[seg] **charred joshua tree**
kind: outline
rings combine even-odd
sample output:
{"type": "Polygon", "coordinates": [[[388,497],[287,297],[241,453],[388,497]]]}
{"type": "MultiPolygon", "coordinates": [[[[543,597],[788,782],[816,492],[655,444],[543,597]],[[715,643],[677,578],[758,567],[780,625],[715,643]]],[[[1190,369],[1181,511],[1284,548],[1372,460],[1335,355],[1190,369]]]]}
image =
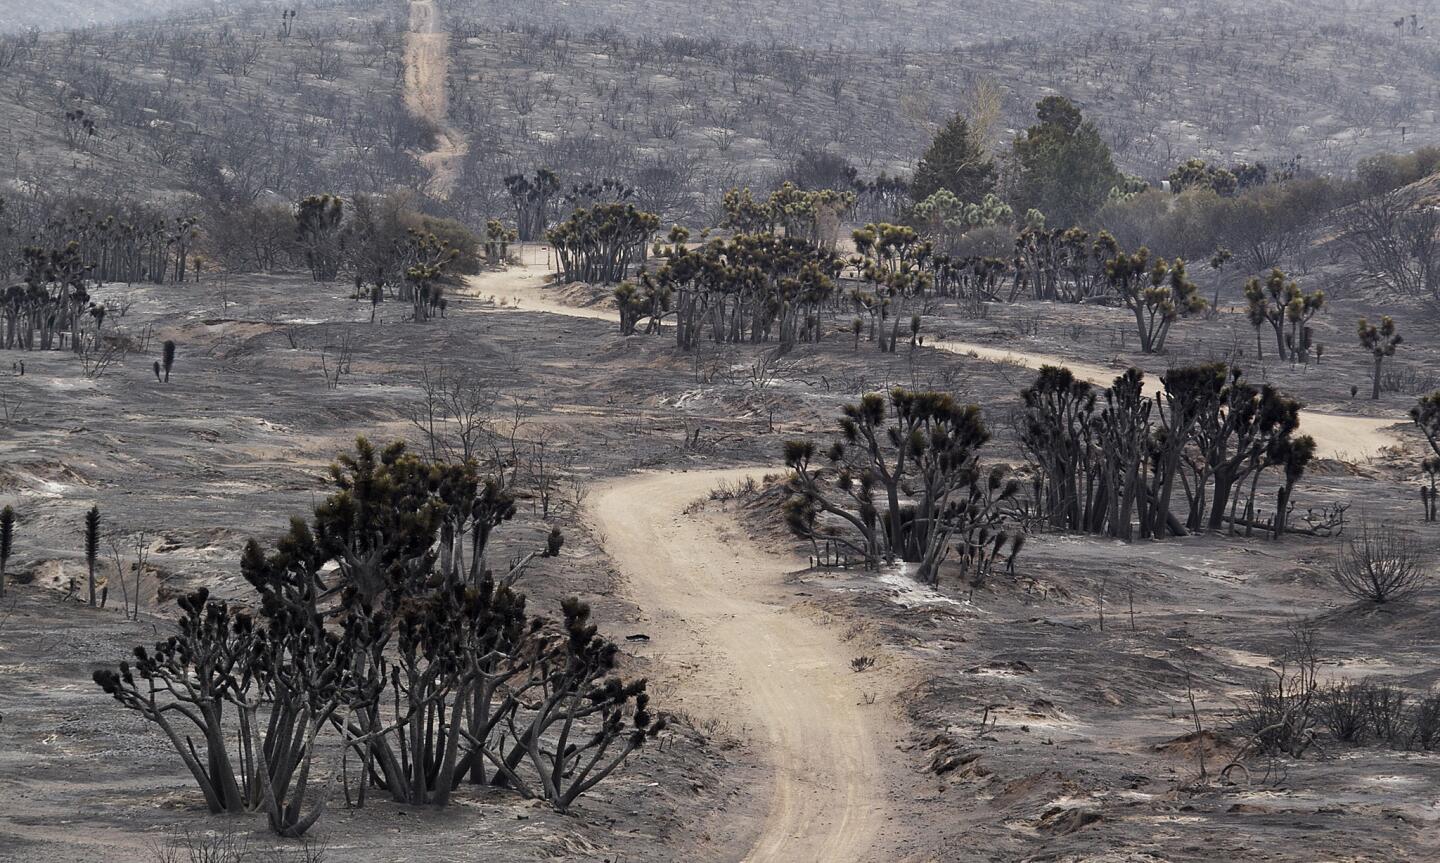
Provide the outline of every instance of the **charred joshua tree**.
{"type": "Polygon", "coordinates": [[[518,173],[504,177],[503,181],[515,211],[518,239],[522,242],[530,242],[540,239],[548,226],[552,210],[551,202],[561,189],[558,176],[548,168],[538,168],[532,178],[518,173]]]}
{"type": "Polygon", "coordinates": [[[870,567],[878,566],[883,559],[918,563],[918,578],[931,584],[938,580],[938,568],[955,541],[963,563],[976,565],[978,579],[1008,541],[1012,558],[1019,548],[1003,529],[1002,504],[1014,496],[1019,487],[999,467],[987,471],[980,468],[978,451],[989,438],[976,405],[960,405],[951,396],[933,392],[914,392],[896,388],[887,396],[872,393],[846,408],[840,420],[841,435],[824,454],[829,468],[814,464],[817,448],[812,441],[790,441],[785,444],[786,465],[792,470],[785,516],[792,531],[813,542],[832,541],[862,556],[870,567]],[[837,529],[820,523],[826,515],[842,521],[848,529],[837,529]],[[975,556],[982,546],[988,554],[975,556]]]}
{"type": "Polygon", "coordinates": [[[158,726],[165,734],[198,785],[211,813],[240,813],[254,802],[247,783],[253,776],[243,760],[255,754],[251,748],[253,729],[241,727],[242,738],[232,746],[225,718],[230,711],[241,709],[256,688],[251,653],[257,635],[251,617],[223,602],[210,600],[205,588],[179,599],[178,633],[150,648],[135,647],[133,661],[121,661],[118,670],[99,670],[94,673],[95,683],[122,705],[158,726]],[[198,749],[190,735],[197,734],[202,744],[198,749]]]}
{"type": "Polygon", "coordinates": [[[6,505],[0,512],[0,599],[4,596],[7,585],[7,566],[12,552],[16,515],[13,507],[6,505]]]}
{"type": "Polygon", "coordinates": [[[0,315],[5,323],[0,335],[0,347],[27,350],[64,350],[68,338],[70,350],[81,353],[87,341],[82,331],[92,305],[87,285],[94,267],[84,261],[78,242],[71,241],[57,248],[26,247],[22,252],[24,284],[9,287],[0,293],[0,315]]]}
{"type": "Polygon", "coordinates": [[[363,440],[331,470],[336,492],[317,508],[312,524],[297,518],[269,554],[251,540],[241,559],[241,572],[260,597],[253,615],[200,593],[182,599],[179,633],[150,650],[136,649],[136,662],[96,673],[96,682],[123,705],[155,723],[167,734],[215,812],[263,811],[277,834],[302,835],[319,817],[337,772],[350,782],[344,761],[315,792],[312,767],[319,739],[334,734],[360,765],[359,805],[371,786],[404,803],[443,805],[466,779],[540,797],[563,811],[665,726],[650,710],[643,680],[624,682],[614,675],[617,647],[599,636],[585,603],[567,599],[559,628],[527,614],[524,596],[513,589],[515,568],[498,579],[487,571],[471,582],[456,559],[437,567],[446,526],[477,519],[491,525],[514,504],[478,488],[472,466],[425,463],[395,444],[378,451],[363,440]],[[188,722],[204,744],[194,747],[182,728],[188,722]]]}
{"type": "Polygon", "coordinates": [[[85,554],[88,578],[88,605],[93,608],[102,603],[97,603],[97,589],[96,568],[99,549],[101,515],[98,506],[93,506],[85,515],[85,554]]]}
{"type": "Polygon", "coordinates": [[[338,274],[345,243],[344,232],[344,204],[341,197],[325,194],[308,196],[297,203],[294,216],[296,232],[296,240],[302,249],[306,263],[315,282],[333,281],[338,274]]]}
{"type": "Polygon", "coordinates": [[[163,370],[163,382],[168,383],[174,363],[176,352],[176,343],[172,340],[166,340],[162,346],[162,360],[157,363],[155,371],[158,380],[161,376],[163,370]]]}
{"type": "Polygon", "coordinates": [[[1422,460],[1421,468],[1428,480],[1428,487],[1422,485],[1421,492],[1422,503],[1425,507],[1425,521],[1437,521],[1437,513],[1440,509],[1440,498],[1437,498],[1437,478],[1440,478],[1440,391],[1436,391],[1418,399],[1417,404],[1409,410],[1409,415],[1424,435],[1434,455],[1422,460]]]}
{"type": "Polygon", "coordinates": [[[1244,382],[1237,370],[1214,364],[1168,371],[1158,398],[1145,395],[1142,373],[1132,368],[1099,394],[1064,368],[1044,367],[1033,385],[1022,393],[1026,406],[1020,438],[1036,470],[1036,494],[1041,512],[1053,526],[1131,539],[1137,526],[1140,538],[1180,535],[1199,529],[1218,529],[1227,524],[1253,527],[1258,487],[1264,470],[1279,467],[1284,475],[1276,490],[1277,514],[1271,530],[1282,533],[1291,494],[1315,452],[1313,439],[1297,435],[1299,405],[1267,386],[1257,389],[1244,382]],[[1183,525],[1170,511],[1177,479],[1186,496],[1189,513],[1183,525]],[[1239,512],[1240,491],[1248,484],[1246,509],[1239,512]]]}

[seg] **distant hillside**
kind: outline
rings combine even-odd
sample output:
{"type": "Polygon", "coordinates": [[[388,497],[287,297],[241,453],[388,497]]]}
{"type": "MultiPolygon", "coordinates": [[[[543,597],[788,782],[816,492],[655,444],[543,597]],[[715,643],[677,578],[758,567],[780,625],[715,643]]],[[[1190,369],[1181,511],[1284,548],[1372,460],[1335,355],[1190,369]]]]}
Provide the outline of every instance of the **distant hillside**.
{"type": "Polygon", "coordinates": [[[630,35],[776,43],[822,50],[834,48],[873,50],[901,45],[920,50],[967,47],[1004,40],[1025,42],[1043,55],[1049,45],[1099,33],[1165,34],[1188,30],[1194,32],[1214,31],[1221,23],[1264,28],[1264,19],[1290,20],[1303,27],[1316,28],[1373,23],[1387,29],[1397,15],[1415,13],[1424,19],[1437,8],[1433,0],[1397,5],[1383,0],[1211,0],[1205,3],[1138,0],[869,0],[717,0],[700,4],[684,0],[540,0],[451,0],[452,5],[470,8],[487,21],[566,27],[582,34],[608,28],[630,35]]]}
{"type": "MultiPolygon", "coordinates": [[[[572,180],[614,175],[644,186],[668,219],[699,218],[728,184],[767,182],[806,149],[825,149],[852,162],[863,176],[908,170],[939,124],[988,88],[999,97],[991,142],[998,152],[1030,121],[1035,100],[1053,92],[1070,96],[1097,121],[1125,171],[1156,179],[1186,157],[1279,162],[1298,156],[1304,168],[1345,173],[1363,156],[1440,140],[1440,24],[1398,27],[1371,4],[1299,4],[1233,0],[1140,13],[1152,3],[965,3],[901,0],[896,4],[826,0],[780,7],[809,11],[783,16],[757,0],[723,0],[717,3],[446,0],[442,5],[450,32],[450,119],[470,139],[469,156],[453,200],[435,205],[471,222],[507,212],[502,176],[545,163],[572,180]],[[965,50],[831,48],[907,32],[923,47],[939,34],[969,43],[965,50]],[[1062,39],[1034,36],[1043,25],[1075,34],[1062,39]],[[691,32],[697,38],[663,39],[666,32],[691,32]]],[[[421,188],[427,171],[416,160],[432,133],[407,115],[402,97],[407,4],[399,0],[357,0],[305,5],[287,33],[273,5],[220,14],[213,9],[174,20],[0,40],[0,179],[124,194],[202,193],[209,197],[293,199],[308,192],[421,188]],[[95,123],[95,135],[72,118],[78,110],[95,123]]]]}
{"type": "Polygon", "coordinates": [[[160,17],[181,10],[214,5],[206,0],[43,0],[39,2],[23,2],[19,0],[8,0],[0,5],[0,33],[20,32],[32,28],[43,30],[65,29],[111,24],[139,19],[160,17]]]}

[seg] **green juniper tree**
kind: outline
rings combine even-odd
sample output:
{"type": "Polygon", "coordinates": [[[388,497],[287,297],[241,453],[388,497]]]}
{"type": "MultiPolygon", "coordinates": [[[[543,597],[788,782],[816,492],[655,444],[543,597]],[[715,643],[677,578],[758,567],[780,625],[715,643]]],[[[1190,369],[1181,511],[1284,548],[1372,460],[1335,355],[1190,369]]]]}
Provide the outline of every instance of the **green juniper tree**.
{"type": "Polygon", "coordinates": [[[1019,197],[1023,208],[1038,208],[1052,223],[1064,226],[1083,222],[1106,202],[1112,189],[1124,186],[1126,179],[1114,164],[1111,152],[1093,122],[1084,119],[1079,109],[1067,99],[1059,96],[1049,96],[1037,103],[1037,123],[1016,138],[1013,147],[1020,168],[1019,197]]]}
{"type": "Polygon", "coordinates": [[[946,190],[964,203],[977,203],[994,190],[996,181],[996,169],[982,142],[976,139],[965,116],[958,113],[939,132],[917,164],[911,183],[911,195],[916,202],[924,201],[939,190],[946,190]]]}

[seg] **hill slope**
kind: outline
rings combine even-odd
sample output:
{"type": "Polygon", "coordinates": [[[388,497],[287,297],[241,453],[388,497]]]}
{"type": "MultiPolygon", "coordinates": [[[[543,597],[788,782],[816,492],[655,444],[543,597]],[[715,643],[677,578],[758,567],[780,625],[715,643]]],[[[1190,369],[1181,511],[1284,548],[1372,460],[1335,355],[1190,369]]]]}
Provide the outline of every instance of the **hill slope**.
{"type": "MultiPolygon", "coordinates": [[[[827,148],[856,164],[862,176],[908,170],[938,124],[987,89],[999,96],[991,143],[998,149],[1030,122],[1034,101],[1052,92],[1071,96],[1099,123],[1124,170],[1154,179],[1186,157],[1300,162],[1314,170],[1346,172],[1365,154],[1409,149],[1440,136],[1440,39],[1428,28],[1411,33],[1369,10],[1324,6],[1300,17],[1281,1],[1157,13],[1163,27],[1097,30],[1137,2],[1107,17],[1078,2],[1057,7],[1053,19],[1078,34],[1063,40],[1003,36],[1038,18],[1034,5],[1006,17],[981,4],[958,11],[945,31],[989,38],[962,51],[874,50],[744,44],[719,38],[659,39],[667,29],[717,34],[735,21],[734,38],[762,35],[774,19],[799,28],[801,19],[761,14],[750,0],[715,5],[691,20],[670,0],[648,4],[652,24],[631,36],[638,5],[616,0],[600,7],[543,0],[522,7],[494,0],[438,2],[449,28],[449,126],[467,137],[470,150],[448,209],[471,222],[506,212],[502,176],[540,164],[555,166],[570,181],[614,174],[647,187],[651,204],[672,219],[702,216],[718,189],[737,183],[763,183],[807,148],[827,148]],[[553,12],[554,27],[534,22],[553,12]]],[[[397,1],[305,6],[287,36],[269,9],[14,40],[0,45],[0,63],[12,85],[0,91],[0,171],[11,180],[145,193],[200,192],[238,198],[423,186],[427,172],[416,158],[432,146],[434,128],[409,116],[403,98],[408,4],[397,1]],[[79,134],[64,117],[77,109],[96,121],[97,135],[79,134]]],[[[862,3],[847,19],[827,0],[807,18],[822,33],[935,32],[946,6],[929,0],[909,0],[904,16],[862,3]]]]}

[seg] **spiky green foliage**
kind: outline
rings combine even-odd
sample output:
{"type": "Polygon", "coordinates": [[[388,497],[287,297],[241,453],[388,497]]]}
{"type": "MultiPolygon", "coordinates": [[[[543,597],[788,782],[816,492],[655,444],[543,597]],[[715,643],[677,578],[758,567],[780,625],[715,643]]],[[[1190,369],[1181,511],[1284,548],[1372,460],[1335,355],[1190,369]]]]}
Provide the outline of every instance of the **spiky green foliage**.
{"type": "Polygon", "coordinates": [[[801,239],[770,234],[738,235],[727,240],[717,239],[695,249],[688,246],[689,233],[677,228],[670,232],[667,245],[657,244],[657,254],[664,262],[655,272],[642,274],[639,287],[645,312],[653,316],[673,307],[678,347],[685,350],[697,349],[708,325],[710,338],[720,342],[765,341],[777,336],[782,344],[818,340],[821,335],[821,311],[823,302],[831,297],[844,262],[832,252],[801,239]]]}
{"type": "Polygon", "coordinates": [[[1172,263],[1158,258],[1151,264],[1148,249],[1143,248],[1132,254],[1120,254],[1106,263],[1106,273],[1112,289],[1134,316],[1142,352],[1159,353],[1163,351],[1167,336],[1174,322],[1181,317],[1196,314],[1204,310],[1207,304],[1194,283],[1189,280],[1184,260],[1177,259],[1172,263]]]}
{"type": "MultiPolygon", "coordinates": [[[[1268,322],[1274,332],[1279,355],[1286,358],[1301,359],[1307,357],[1312,347],[1307,324],[1312,317],[1324,307],[1325,293],[1319,289],[1306,294],[1297,283],[1276,267],[1263,283],[1257,278],[1250,278],[1244,287],[1249,321],[1258,330],[1268,322]]],[[[1260,351],[1257,331],[1257,352],[1260,351]]]]}
{"type": "Polygon", "coordinates": [[[637,266],[643,258],[646,246],[659,228],[659,216],[637,209],[633,204],[601,203],[586,209],[576,209],[569,219],[546,232],[546,238],[555,249],[563,276],[566,281],[613,284],[624,280],[633,266],[637,266]]]}

